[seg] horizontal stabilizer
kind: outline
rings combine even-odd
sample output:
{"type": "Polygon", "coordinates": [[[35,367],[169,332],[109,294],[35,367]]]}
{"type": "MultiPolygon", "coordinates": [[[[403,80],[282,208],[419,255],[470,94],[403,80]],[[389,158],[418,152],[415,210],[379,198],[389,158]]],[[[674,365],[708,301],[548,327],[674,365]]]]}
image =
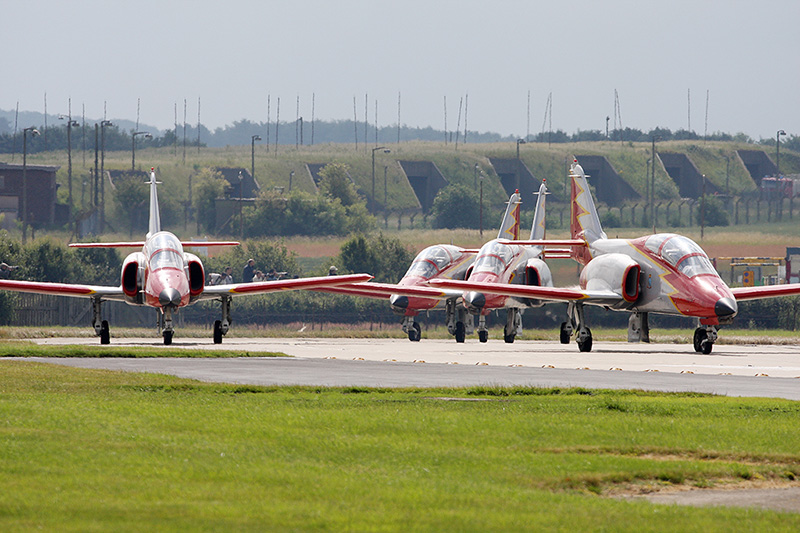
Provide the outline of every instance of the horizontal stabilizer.
{"type": "MultiPolygon", "coordinates": [[[[68,246],[72,248],[133,248],[139,248],[143,247],[145,243],[144,241],[138,241],[134,242],[110,242],[106,243],[102,242],[98,243],[70,243],[68,246]]],[[[237,246],[241,244],[237,241],[187,241],[181,243],[183,247],[202,247],[225,246],[237,246]]]]}

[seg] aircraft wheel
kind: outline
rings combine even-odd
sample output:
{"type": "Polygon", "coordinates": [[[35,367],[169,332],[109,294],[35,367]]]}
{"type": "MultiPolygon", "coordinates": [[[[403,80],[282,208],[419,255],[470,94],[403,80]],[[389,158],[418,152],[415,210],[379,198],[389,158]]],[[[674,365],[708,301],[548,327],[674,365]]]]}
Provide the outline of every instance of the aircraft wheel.
{"type": "Polygon", "coordinates": [[[703,328],[697,328],[694,333],[693,340],[693,346],[695,351],[699,353],[710,353],[711,349],[709,348],[708,352],[704,352],[703,344],[707,342],[707,331],[703,328]]]}
{"type": "Polygon", "coordinates": [[[214,344],[221,344],[223,335],[222,332],[221,323],[220,319],[214,322],[213,335],[213,340],[214,344]]]}
{"type": "Polygon", "coordinates": [[[515,334],[507,335],[504,334],[504,339],[505,343],[513,343],[515,339],[515,334]]]}
{"type": "Polygon", "coordinates": [[[408,332],[408,337],[410,341],[415,342],[419,342],[421,338],[421,328],[418,323],[414,322],[412,328],[408,332]]]}
{"type": "Polygon", "coordinates": [[[457,343],[464,343],[466,336],[466,328],[463,322],[460,321],[456,323],[455,332],[455,339],[457,343]]]}
{"type": "Polygon", "coordinates": [[[478,332],[479,340],[482,343],[486,343],[488,340],[488,330],[482,330],[478,332]]]}
{"type": "Polygon", "coordinates": [[[579,341],[577,342],[580,352],[590,352],[592,348],[592,342],[593,344],[592,338],[591,331],[587,326],[586,330],[588,335],[583,342],[579,341]]]}
{"type": "Polygon", "coordinates": [[[174,331],[166,331],[166,329],[163,333],[163,337],[164,345],[171,345],[172,343],[173,335],[174,331]]]}
{"type": "Polygon", "coordinates": [[[102,345],[106,345],[110,344],[110,332],[109,325],[107,320],[103,320],[101,324],[100,339],[102,345]]]}
{"type": "Polygon", "coordinates": [[[706,355],[710,354],[713,348],[713,343],[707,340],[704,340],[701,344],[701,350],[702,354],[706,355]]]}
{"type": "Polygon", "coordinates": [[[567,330],[567,324],[566,322],[562,322],[560,329],[560,343],[563,344],[569,344],[570,340],[570,336],[567,330]]]}

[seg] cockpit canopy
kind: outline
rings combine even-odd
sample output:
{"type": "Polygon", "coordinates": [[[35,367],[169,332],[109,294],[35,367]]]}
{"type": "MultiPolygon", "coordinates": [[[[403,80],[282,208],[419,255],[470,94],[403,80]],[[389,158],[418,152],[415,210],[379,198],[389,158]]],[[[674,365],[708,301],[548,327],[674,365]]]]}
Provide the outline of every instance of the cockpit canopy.
{"type": "Polygon", "coordinates": [[[427,248],[418,254],[406,273],[404,277],[420,277],[426,279],[430,279],[438,275],[444,270],[448,268],[457,258],[456,254],[458,253],[454,246],[452,251],[447,246],[441,245],[436,245],[427,248]]]}
{"type": "Polygon", "coordinates": [[[686,237],[674,234],[657,234],[646,238],[645,245],[648,249],[689,278],[703,274],[718,275],[705,252],[693,241],[686,237]]]}
{"type": "Polygon", "coordinates": [[[166,232],[161,232],[153,236],[147,243],[147,252],[149,256],[149,267],[151,271],[167,267],[172,267],[182,269],[184,264],[182,243],[173,234],[166,232]]]}
{"type": "Polygon", "coordinates": [[[492,241],[482,247],[473,267],[473,272],[489,272],[502,273],[507,267],[514,255],[511,247],[496,241],[492,241]]]}

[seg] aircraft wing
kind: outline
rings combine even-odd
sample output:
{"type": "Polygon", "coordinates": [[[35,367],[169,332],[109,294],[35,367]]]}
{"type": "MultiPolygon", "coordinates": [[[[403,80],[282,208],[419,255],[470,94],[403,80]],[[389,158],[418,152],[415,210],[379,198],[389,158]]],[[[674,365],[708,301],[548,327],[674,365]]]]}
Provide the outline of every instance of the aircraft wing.
{"type": "Polygon", "coordinates": [[[800,283],[789,284],[754,287],[742,287],[730,288],[737,301],[797,295],[800,294],[800,283]]]}
{"type": "Polygon", "coordinates": [[[461,296],[464,291],[444,288],[436,288],[427,286],[411,285],[405,285],[371,282],[365,282],[337,286],[320,288],[319,291],[381,299],[387,299],[394,295],[400,295],[423,298],[440,299],[452,298],[461,296]]]}
{"type": "Polygon", "coordinates": [[[438,279],[429,281],[430,286],[458,289],[462,292],[469,291],[503,295],[518,298],[545,300],[559,302],[581,301],[585,303],[596,305],[613,305],[624,301],[622,296],[612,291],[601,291],[595,290],[589,291],[578,288],[567,288],[523,285],[517,284],[505,284],[438,279]]]}
{"type": "Polygon", "coordinates": [[[125,297],[122,288],[118,287],[73,284],[44,282],[16,281],[18,280],[0,280],[0,290],[41,294],[46,294],[62,296],[81,297],[100,297],[104,299],[116,299],[121,300],[125,297]]]}
{"type": "Polygon", "coordinates": [[[549,239],[537,239],[533,240],[500,240],[500,243],[512,245],[535,246],[587,246],[587,242],[585,240],[571,239],[563,239],[559,240],[549,239]]]}
{"type": "Polygon", "coordinates": [[[364,282],[373,278],[367,274],[353,274],[351,275],[312,277],[259,282],[244,283],[208,286],[204,287],[201,299],[215,298],[224,295],[236,296],[243,295],[268,293],[293,290],[312,289],[364,282]]]}
{"type": "MultiPolygon", "coordinates": [[[[132,241],[130,242],[108,242],[86,243],[70,243],[68,246],[72,248],[120,248],[131,247],[142,248],[146,242],[142,241],[132,241]]],[[[236,241],[182,241],[181,243],[183,247],[202,247],[225,246],[238,246],[240,243],[236,241]]]]}

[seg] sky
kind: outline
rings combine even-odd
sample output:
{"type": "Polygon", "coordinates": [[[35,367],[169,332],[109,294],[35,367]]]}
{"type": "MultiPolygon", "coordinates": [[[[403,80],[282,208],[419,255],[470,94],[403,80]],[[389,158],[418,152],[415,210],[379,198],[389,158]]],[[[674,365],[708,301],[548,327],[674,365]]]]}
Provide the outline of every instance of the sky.
{"type": "Polygon", "coordinates": [[[92,118],[136,119],[138,106],[140,123],[166,129],[183,120],[185,99],[188,123],[197,123],[199,99],[200,122],[212,130],[245,119],[255,122],[275,121],[279,97],[281,122],[294,121],[298,115],[319,120],[346,120],[356,118],[374,123],[384,126],[398,123],[398,99],[401,124],[444,129],[446,108],[448,129],[470,130],[520,136],[542,132],[550,94],[553,109],[544,128],[574,133],[580,130],[602,130],[615,125],[615,90],[619,101],[618,125],[645,130],[660,127],[708,132],[744,133],[756,139],[775,137],[777,129],[800,135],[800,0],[664,0],[478,1],[397,0],[187,1],[0,0],[0,110],[43,111],[46,96],[48,114],[66,113],[71,99],[72,116],[92,118]],[[459,121],[460,101],[467,104],[459,121]]]}

